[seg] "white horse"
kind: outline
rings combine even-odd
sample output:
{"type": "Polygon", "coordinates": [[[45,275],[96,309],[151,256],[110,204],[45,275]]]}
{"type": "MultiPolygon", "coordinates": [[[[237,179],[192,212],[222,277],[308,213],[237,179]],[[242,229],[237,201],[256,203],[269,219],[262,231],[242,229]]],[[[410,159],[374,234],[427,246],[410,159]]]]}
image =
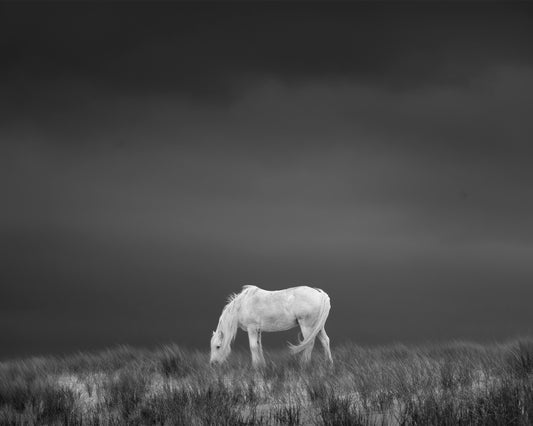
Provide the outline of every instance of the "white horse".
{"type": "Polygon", "coordinates": [[[287,330],[299,326],[303,337],[297,345],[288,344],[293,355],[303,351],[302,360],[308,363],[317,336],[322,344],[327,360],[332,363],[329,339],[324,328],[330,309],[330,300],[328,295],[322,290],[305,286],[295,287],[277,291],[267,291],[255,286],[244,286],[240,293],[231,295],[221,314],[217,328],[211,339],[211,363],[221,363],[227,358],[231,351],[231,344],[235,338],[238,328],[248,332],[249,342],[252,358],[252,363],[255,367],[265,365],[261,341],[261,331],[270,332],[287,330]]]}

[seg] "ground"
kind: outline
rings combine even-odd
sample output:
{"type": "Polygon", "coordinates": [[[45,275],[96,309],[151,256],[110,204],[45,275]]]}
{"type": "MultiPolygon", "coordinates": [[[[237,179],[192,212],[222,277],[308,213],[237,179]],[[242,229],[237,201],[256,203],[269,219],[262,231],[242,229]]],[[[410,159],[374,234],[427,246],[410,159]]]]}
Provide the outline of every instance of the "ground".
{"type": "Polygon", "coordinates": [[[259,370],[252,369],[248,352],[233,352],[225,365],[216,368],[208,365],[209,354],[172,345],[150,350],[121,347],[98,353],[85,353],[64,357],[41,357],[0,363],[0,424],[39,424],[120,425],[124,424],[207,425],[299,424],[334,425],[377,425],[533,424],[533,339],[521,339],[504,343],[483,345],[465,342],[416,346],[395,345],[376,347],[364,347],[352,344],[333,347],[334,366],[329,367],[317,349],[310,365],[303,366],[285,350],[267,352],[267,366],[259,370]]]}

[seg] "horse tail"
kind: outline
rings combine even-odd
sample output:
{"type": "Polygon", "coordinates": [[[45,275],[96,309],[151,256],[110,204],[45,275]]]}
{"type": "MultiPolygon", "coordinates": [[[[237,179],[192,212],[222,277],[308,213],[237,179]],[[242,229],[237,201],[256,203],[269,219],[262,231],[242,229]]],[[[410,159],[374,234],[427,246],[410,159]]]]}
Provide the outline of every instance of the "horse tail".
{"type": "Polygon", "coordinates": [[[304,340],[300,340],[299,344],[295,345],[289,343],[289,348],[292,354],[296,354],[312,346],[316,337],[320,331],[324,328],[325,323],[328,317],[331,306],[329,296],[323,290],[316,288],[316,290],[320,292],[322,296],[321,306],[319,315],[312,331],[304,340]]]}

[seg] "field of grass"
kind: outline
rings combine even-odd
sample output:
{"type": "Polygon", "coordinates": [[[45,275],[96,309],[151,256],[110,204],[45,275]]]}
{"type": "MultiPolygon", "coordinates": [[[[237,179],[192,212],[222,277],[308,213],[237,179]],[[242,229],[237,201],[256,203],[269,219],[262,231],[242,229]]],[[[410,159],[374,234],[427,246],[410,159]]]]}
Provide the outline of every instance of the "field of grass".
{"type": "Polygon", "coordinates": [[[208,365],[208,353],[191,351],[173,345],[150,351],[124,347],[93,354],[84,353],[62,358],[34,358],[0,363],[0,424],[139,425],[155,424],[208,425],[300,424],[305,425],[528,425],[533,424],[533,339],[523,339],[499,344],[483,345],[459,342],[411,347],[399,345],[379,347],[363,347],[351,344],[334,347],[333,354],[335,363],[332,368],[324,364],[319,348],[315,348],[314,358],[310,365],[302,366],[285,352],[269,352],[267,368],[257,371],[251,369],[249,352],[232,352],[227,364],[215,368],[208,365]]]}

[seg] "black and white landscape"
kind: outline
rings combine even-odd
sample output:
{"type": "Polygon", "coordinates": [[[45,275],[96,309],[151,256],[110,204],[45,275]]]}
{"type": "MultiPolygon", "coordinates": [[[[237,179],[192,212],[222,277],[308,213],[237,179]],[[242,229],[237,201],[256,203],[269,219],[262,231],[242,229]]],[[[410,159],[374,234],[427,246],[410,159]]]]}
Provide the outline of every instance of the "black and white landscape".
{"type": "Polygon", "coordinates": [[[181,3],[1,2],[0,8],[0,424],[531,424],[533,420],[533,255],[533,48],[533,6],[523,2],[321,2],[197,2],[181,3]],[[226,364],[210,366],[210,341],[228,297],[248,284],[273,291],[296,286],[320,287],[328,294],[332,304],[327,323],[334,363],[330,366],[317,346],[309,365],[289,355],[285,341],[298,342],[297,330],[262,334],[266,366],[252,367],[246,333],[239,331],[226,364]]]}

